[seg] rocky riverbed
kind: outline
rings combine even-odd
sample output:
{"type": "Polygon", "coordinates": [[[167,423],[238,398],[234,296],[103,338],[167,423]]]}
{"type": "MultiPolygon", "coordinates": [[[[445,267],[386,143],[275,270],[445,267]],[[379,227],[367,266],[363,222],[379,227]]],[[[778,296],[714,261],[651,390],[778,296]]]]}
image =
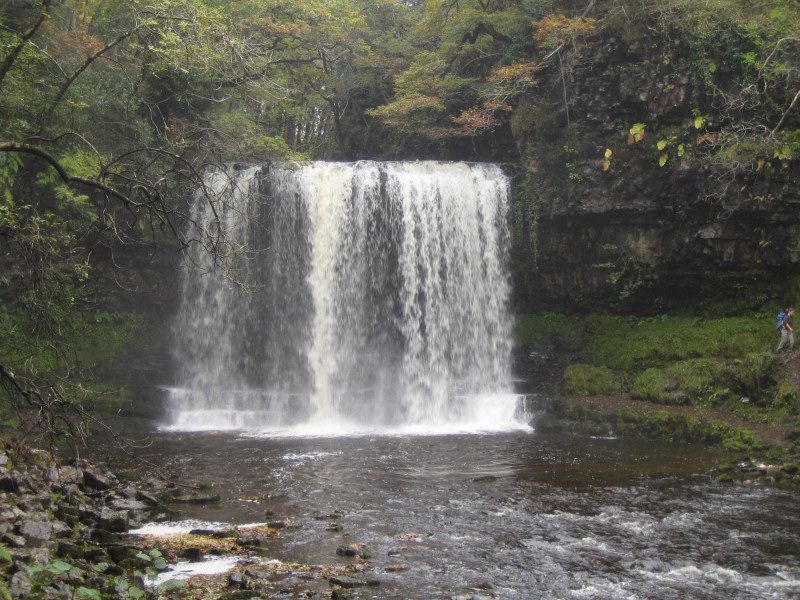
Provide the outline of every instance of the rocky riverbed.
{"type": "MultiPolygon", "coordinates": [[[[379,579],[370,574],[368,549],[362,544],[352,543],[337,548],[337,556],[351,558],[346,564],[306,564],[282,562],[269,557],[269,541],[290,534],[294,527],[290,520],[273,517],[265,522],[237,526],[193,521],[173,522],[169,506],[184,505],[204,506],[219,502],[219,496],[156,478],[134,483],[121,481],[111,471],[83,459],[60,459],[49,452],[6,441],[0,452],[0,598],[75,598],[82,599],[163,597],[168,598],[307,598],[316,597],[349,598],[380,585],[379,579]]],[[[337,511],[315,517],[327,531],[342,531],[337,511]]],[[[401,572],[407,567],[398,561],[391,572],[401,572]]]]}

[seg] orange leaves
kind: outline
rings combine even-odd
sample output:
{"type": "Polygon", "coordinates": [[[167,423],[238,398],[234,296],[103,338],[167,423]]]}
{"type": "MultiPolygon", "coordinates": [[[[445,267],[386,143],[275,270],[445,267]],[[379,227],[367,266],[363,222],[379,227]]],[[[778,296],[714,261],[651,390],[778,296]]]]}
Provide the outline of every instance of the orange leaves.
{"type": "Polygon", "coordinates": [[[599,21],[592,18],[570,18],[563,15],[547,17],[534,22],[535,30],[533,34],[534,40],[543,45],[554,47],[562,44],[568,40],[578,36],[591,34],[596,31],[599,21]]]}
{"type": "Polygon", "coordinates": [[[452,133],[461,136],[472,136],[492,129],[501,123],[499,116],[500,113],[510,113],[514,108],[508,104],[502,103],[496,100],[487,100],[481,105],[468,108],[462,111],[459,115],[452,117],[453,122],[460,127],[452,133]]]}
{"type": "Polygon", "coordinates": [[[494,68],[487,79],[490,84],[512,84],[516,87],[521,85],[527,87],[535,85],[536,81],[534,76],[536,65],[531,62],[520,62],[494,68]]]}
{"type": "Polygon", "coordinates": [[[63,57],[76,56],[82,60],[101,49],[106,45],[101,40],[84,30],[67,31],[57,27],[51,22],[46,22],[42,29],[46,32],[52,56],[63,57]]]}
{"type": "Polygon", "coordinates": [[[439,112],[444,110],[444,104],[438,97],[419,94],[411,94],[413,95],[403,96],[387,104],[368,111],[368,114],[379,118],[388,125],[395,127],[401,130],[408,130],[413,128],[413,121],[410,117],[416,113],[425,112],[439,112]]]}

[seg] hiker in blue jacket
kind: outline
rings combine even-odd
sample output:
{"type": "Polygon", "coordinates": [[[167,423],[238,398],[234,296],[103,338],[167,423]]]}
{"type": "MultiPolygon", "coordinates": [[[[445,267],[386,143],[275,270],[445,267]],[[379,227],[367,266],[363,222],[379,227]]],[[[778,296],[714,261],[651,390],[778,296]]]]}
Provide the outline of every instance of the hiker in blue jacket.
{"type": "Polygon", "coordinates": [[[793,321],[794,308],[789,307],[780,323],[779,328],[781,339],[780,343],[775,352],[781,351],[784,347],[788,347],[788,350],[792,350],[794,346],[793,321]]]}

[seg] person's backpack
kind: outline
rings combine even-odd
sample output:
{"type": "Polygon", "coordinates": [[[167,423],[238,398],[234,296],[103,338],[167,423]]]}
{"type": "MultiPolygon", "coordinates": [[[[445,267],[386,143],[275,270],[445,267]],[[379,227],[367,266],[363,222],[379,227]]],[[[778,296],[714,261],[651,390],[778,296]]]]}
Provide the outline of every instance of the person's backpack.
{"type": "Polygon", "coordinates": [[[786,312],[782,311],[778,313],[777,317],[777,321],[776,330],[780,332],[781,329],[783,325],[784,320],[787,314],[786,312]]]}

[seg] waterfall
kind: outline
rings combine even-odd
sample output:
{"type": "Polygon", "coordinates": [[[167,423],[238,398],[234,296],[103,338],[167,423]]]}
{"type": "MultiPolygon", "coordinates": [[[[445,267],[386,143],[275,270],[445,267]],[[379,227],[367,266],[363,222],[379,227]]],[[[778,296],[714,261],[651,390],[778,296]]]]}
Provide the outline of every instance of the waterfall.
{"type": "Polygon", "coordinates": [[[400,432],[479,431],[525,427],[521,398],[511,392],[511,320],[509,312],[508,233],[509,181],[499,167],[487,164],[361,161],[354,163],[315,162],[304,165],[277,164],[261,167],[216,169],[209,172],[204,185],[218,201],[212,204],[205,193],[198,193],[190,215],[193,226],[203,228],[203,239],[214,239],[213,253],[199,244],[188,252],[182,273],[180,303],[174,329],[174,351],[179,387],[168,388],[169,427],[177,430],[248,429],[273,434],[330,434],[375,431],[400,432]]]}

